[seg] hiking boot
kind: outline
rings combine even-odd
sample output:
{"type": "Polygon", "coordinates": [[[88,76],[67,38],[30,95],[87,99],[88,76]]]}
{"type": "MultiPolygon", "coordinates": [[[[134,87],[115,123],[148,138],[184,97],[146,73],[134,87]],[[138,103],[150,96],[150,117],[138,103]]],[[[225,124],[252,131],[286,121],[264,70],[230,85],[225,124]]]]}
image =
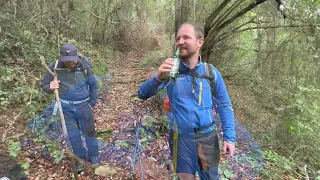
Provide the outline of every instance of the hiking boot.
{"type": "Polygon", "coordinates": [[[78,163],[76,164],[77,172],[79,173],[83,172],[85,169],[85,168],[82,164],[78,163]]]}
{"type": "Polygon", "coordinates": [[[92,156],[90,159],[90,163],[93,164],[99,164],[100,162],[99,156],[92,156]]]}

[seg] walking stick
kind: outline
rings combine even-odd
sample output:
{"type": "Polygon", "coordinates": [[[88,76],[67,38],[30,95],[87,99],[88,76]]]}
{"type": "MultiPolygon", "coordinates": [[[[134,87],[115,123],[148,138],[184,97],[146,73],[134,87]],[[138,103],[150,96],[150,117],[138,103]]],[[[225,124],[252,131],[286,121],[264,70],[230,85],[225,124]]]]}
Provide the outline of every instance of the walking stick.
{"type": "MultiPolygon", "coordinates": [[[[58,104],[59,113],[60,115],[63,132],[64,138],[66,139],[67,143],[68,150],[72,152],[72,149],[68,135],[66,127],[65,120],[61,104],[59,96],[58,89],[55,89],[54,92],[57,104],[58,104]]],[[[43,56],[40,56],[40,58],[42,66],[44,66],[49,73],[54,76],[54,81],[58,80],[57,79],[57,75],[55,71],[56,66],[54,69],[54,72],[51,71],[47,65],[43,56]]],[[[78,180],[78,173],[76,168],[76,164],[74,158],[70,158],[74,175],[75,179],[78,180]]]]}

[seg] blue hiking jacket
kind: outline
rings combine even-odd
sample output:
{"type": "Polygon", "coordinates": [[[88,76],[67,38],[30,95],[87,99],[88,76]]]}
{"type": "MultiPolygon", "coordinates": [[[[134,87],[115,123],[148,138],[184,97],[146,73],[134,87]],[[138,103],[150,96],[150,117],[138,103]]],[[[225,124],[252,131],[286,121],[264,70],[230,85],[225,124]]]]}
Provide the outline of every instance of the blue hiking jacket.
{"type": "MultiPolygon", "coordinates": [[[[217,104],[216,111],[219,113],[222,125],[223,135],[223,140],[235,144],[234,116],[232,106],[225,84],[219,71],[214,67],[212,68],[216,79],[216,88],[214,97],[212,97],[211,92],[210,85],[206,79],[194,77],[183,73],[205,74],[204,69],[204,63],[201,61],[196,65],[194,69],[190,69],[183,61],[180,61],[180,70],[181,74],[178,74],[175,82],[160,81],[157,77],[157,73],[154,74],[151,79],[148,80],[140,86],[138,93],[138,97],[142,99],[147,99],[154,95],[163,88],[167,87],[167,94],[170,100],[170,129],[174,129],[173,122],[176,121],[179,133],[185,131],[196,128],[202,128],[208,126],[214,121],[214,117],[212,109],[213,103],[217,104]]],[[[211,128],[204,130],[199,133],[205,133],[213,131],[214,127],[213,125],[211,128]]]]}
{"type": "MultiPolygon", "coordinates": [[[[64,111],[73,110],[71,111],[78,109],[87,104],[88,104],[93,108],[97,102],[98,92],[98,84],[96,78],[93,73],[92,69],[89,64],[85,64],[87,69],[87,77],[81,69],[82,64],[78,63],[75,68],[68,70],[69,71],[63,70],[57,71],[58,76],[58,80],[60,80],[60,86],[58,90],[59,92],[60,98],[69,101],[80,101],[85,99],[90,98],[90,100],[86,102],[79,104],[75,105],[71,105],[62,103],[64,111]]],[[[53,93],[55,91],[50,90],[50,83],[53,79],[53,76],[47,72],[46,72],[42,81],[42,88],[45,92],[49,93],[53,93]]],[[[53,72],[55,61],[48,66],[53,72]]],[[[66,68],[62,62],[60,64],[61,68],[66,68]]]]}

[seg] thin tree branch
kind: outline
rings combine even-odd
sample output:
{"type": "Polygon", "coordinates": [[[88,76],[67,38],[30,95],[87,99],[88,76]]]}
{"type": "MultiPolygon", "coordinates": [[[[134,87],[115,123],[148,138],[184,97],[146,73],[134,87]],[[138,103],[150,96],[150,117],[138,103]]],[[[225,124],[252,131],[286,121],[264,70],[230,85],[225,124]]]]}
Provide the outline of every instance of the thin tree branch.
{"type": "Polygon", "coordinates": [[[254,17],[248,21],[236,27],[230,32],[226,32],[220,35],[220,37],[223,37],[231,33],[233,34],[234,32],[246,25],[252,23],[254,23],[254,19],[258,18],[256,16],[254,17]]]}
{"type": "Polygon", "coordinates": [[[214,42],[218,42],[226,39],[232,36],[232,35],[240,33],[245,31],[257,29],[268,29],[285,28],[294,28],[294,27],[296,28],[311,27],[315,26],[320,27],[320,24],[310,24],[298,25],[292,24],[294,25],[284,25],[276,26],[278,25],[272,26],[263,26],[251,27],[239,30],[235,30],[224,34],[226,35],[222,36],[214,42]]]}
{"type": "Polygon", "coordinates": [[[14,118],[12,122],[10,123],[9,128],[8,126],[2,136],[2,141],[3,143],[6,137],[6,133],[10,130],[12,126],[19,117],[22,112],[22,110],[19,114],[18,112],[18,115],[14,116],[14,118]]]}
{"type": "MultiPolygon", "coordinates": [[[[88,12],[95,17],[99,19],[104,20],[106,21],[107,19],[108,18],[104,18],[95,14],[90,10],[88,9],[81,11],[78,9],[76,10],[81,13],[88,12]]],[[[121,22],[107,21],[111,24],[117,24],[121,22]]],[[[112,13],[115,11],[111,12],[108,16],[112,14],[112,13]]],[[[119,9],[122,7],[118,8],[119,9]]]]}

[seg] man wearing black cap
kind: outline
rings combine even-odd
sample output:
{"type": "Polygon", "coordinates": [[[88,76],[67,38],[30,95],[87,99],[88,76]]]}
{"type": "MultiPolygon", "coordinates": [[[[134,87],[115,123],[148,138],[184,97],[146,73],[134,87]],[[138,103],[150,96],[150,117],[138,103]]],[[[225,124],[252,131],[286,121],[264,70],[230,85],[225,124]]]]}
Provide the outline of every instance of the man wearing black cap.
{"type": "MultiPolygon", "coordinates": [[[[49,67],[52,71],[55,68],[58,78],[57,82],[53,80],[53,76],[47,72],[45,74],[42,83],[42,89],[48,93],[53,93],[56,88],[58,90],[62,107],[66,121],[66,126],[74,154],[83,159],[93,164],[98,164],[100,160],[99,159],[98,142],[96,136],[94,120],[94,114],[93,109],[97,100],[97,95],[98,85],[90,64],[88,60],[84,60],[88,57],[80,56],[77,52],[77,48],[72,44],[63,44],[60,50],[60,59],[50,64],[49,67]],[[82,142],[81,136],[85,137],[87,150],[84,147],[82,142]]],[[[84,167],[78,163],[77,168],[79,172],[83,171],[84,167]]],[[[54,113],[56,112],[57,106],[55,106],[54,113]]]]}

